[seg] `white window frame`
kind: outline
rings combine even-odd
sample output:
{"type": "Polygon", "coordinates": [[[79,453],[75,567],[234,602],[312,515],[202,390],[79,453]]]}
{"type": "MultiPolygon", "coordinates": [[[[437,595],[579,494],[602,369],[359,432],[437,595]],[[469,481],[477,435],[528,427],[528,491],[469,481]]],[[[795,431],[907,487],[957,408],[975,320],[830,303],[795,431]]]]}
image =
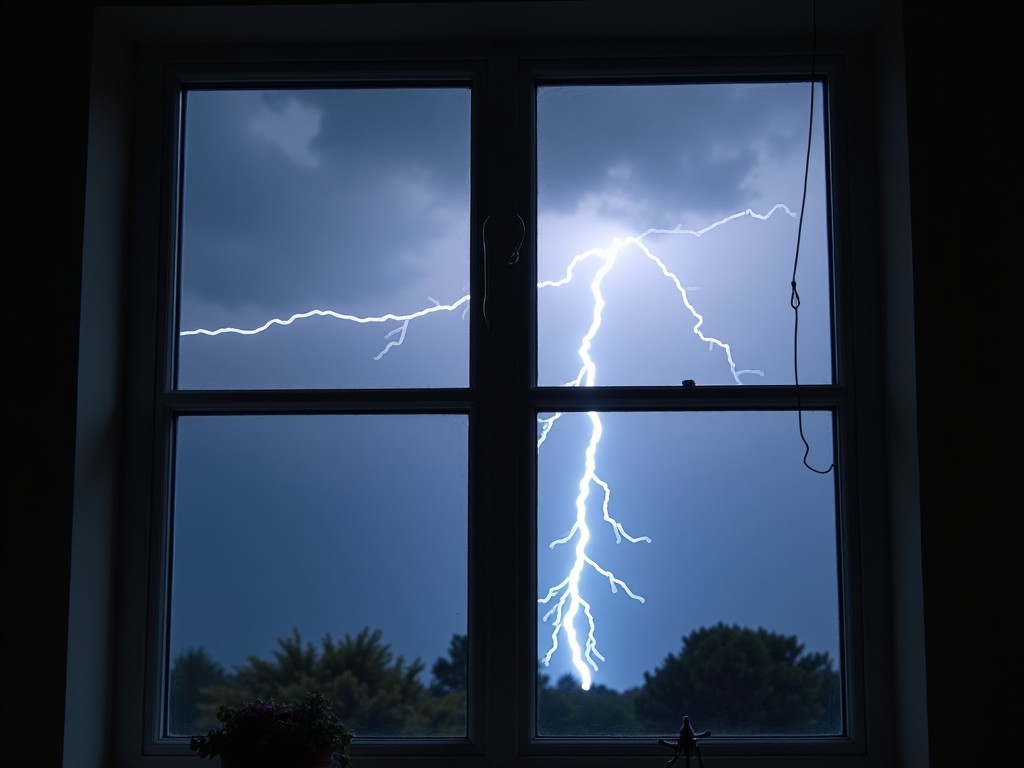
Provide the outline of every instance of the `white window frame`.
{"type": "MultiPolygon", "coordinates": [[[[266,76],[288,69],[279,62],[301,60],[304,71],[319,61],[327,71],[348,59],[357,62],[375,61],[383,72],[393,66],[379,44],[315,49],[271,46],[238,47],[226,41],[195,48],[146,46],[140,61],[141,85],[132,133],[139,163],[130,185],[133,223],[127,249],[132,265],[126,270],[131,296],[125,334],[129,358],[125,405],[129,423],[121,531],[118,654],[114,678],[115,765],[191,765],[195,759],[180,740],[160,739],[154,715],[159,703],[159,681],[151,658],[161,632],[153,614],[167,539],[159,528],[168,467],[165,419],[154,405],[154,370],[166,370],[168,348],[152,348],[166,310],[146,299],[167,293],[166,275],[160,268],[172,238],[173,203],[169,191],[167,66],[185,64],[213,79],[253,72],[253,62],[260,62],[266,76]]],[[[858,388],[842,388],[851,442],[842,449],[856,461],[844,461],[843,493],[848,594],[844,596],[844,613],[853,629],[846,637],[847,677],[850,733],[839,739],[737,739],[707,742],[703,753],[719,765],[783,765],[797,757],[814,758],[813,765],[867,765],[892,759],[895,741],[892,693],[886,683],[892,661],[887,608],[887,540],[862,535],[887,525],[882,447],[883,435],[879,397],[882,331],[870,308],[851,298],[869,294],[881,270],[872,227],[854,228],[847,223],[876,210],[870,175],[842,161],[869,145],[868,128],[856,114],[866,98],[858,71],[868,66],[858,44],[837,41],[832,52],[819,58],[820,72],[830,76],[830,93],[843,95],[830,105],[831,125],[844,127],[831,141],[836,150],[832,179],[841,291],[839,324],[840,370],[856,358],[858,388]]],[[[506,653],[482,653],[473,654],[471,695],[481,701],[467,743],[356,744],[354,759],[376,765],[562,765],[576,757],[581,765],[645,766],[666,758],[663,746],[638,740],[531,740],[526,729],[505,726],[530,721],[533,679],[494,659],[506,653]],[[488,696],[482,689],[510,691],[515,695],[488,696]]],[[[517,106],[485,100],[485,124],[527,125],[532,82],[523,78],[522,61],[545,58],[545,67],[568,71],[578,61],[608,56],[633,57],[639,49],[668,66],[700,71],[800,76],[805,41],[760,41],[756,52],[748,43],[692,42],[678,59],[678,43],[562,46],[549,41],[519,49],[530,52],[517,58],[516,46],[395,46],[395,59],[445,61],[487,61],[486,78],[519,80],[525,89],[517,106]]],[[[493,175],[530,159],[528,147],[507,153],[500,136],[484,132],[478,161],[493,175]]],[[[488,210],[526,210],[532,197],[530,188],[510,184],[482,206],[488,210]]],[[[532,419],[491,412],[494,427],[505,423],[525,454],[534,444],[532,419]]],[[[530,296],[530,275],[524,272],[518,284],[488,288],[491,309],[515,306],[510,291],[530,296]]],[[[507,642],[511,656],[533,669],[532,631],[526,630],[507,642]]],[[[526,410],[562,402],[562,394],[532,392],[526,410]]],[[[513,335],[520,360],[530,360],[532,349],[529,334],[513,335]]],[[[496,483],[482,503],[513,499],[496,483]]],[[[477,337],[472,346],[482,368],[486,367],[487,346],[477,337]]],[[[622,391],[601,402],[606,405],[635,399],[640,393],[622,391]]],[[[494,619],[480,611],[470,631],[486,630],[494,619]]],[[[803,406],[837,402],[832,394],[820,400],[806,390],[803,406]]],[[[527,569],[520,568],[524,596],[534,592],[527,569]]],[[[517,535],[529,538],[532,521],[521,516],[517,535]]],[[[513,549],[483,553],[482,557],[514,558],[513,549]]],[[[524,617],[532,629],[532,603],[524,601],[524,617]]],[[[481,208],[472,215],[476,233],[486,211],[481,208]]],[[[578,393],[568,393],[577,408],[583,401],[578,393]]],[[[646,409],[655,404],[644,394],[646,409]]]]}

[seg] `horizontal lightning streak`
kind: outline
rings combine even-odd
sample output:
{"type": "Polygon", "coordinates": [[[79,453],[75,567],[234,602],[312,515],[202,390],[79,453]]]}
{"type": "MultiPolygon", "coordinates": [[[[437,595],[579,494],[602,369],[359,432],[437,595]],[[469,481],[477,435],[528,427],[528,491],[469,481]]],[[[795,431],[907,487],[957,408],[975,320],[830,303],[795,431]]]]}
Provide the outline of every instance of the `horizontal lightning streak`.
{"type": "Polygon", "coordinates": [[[402,345],[410,321],[439,312],[451,312],[464,305],[468,305],[471,296],[467,293],[451,304],[441,304],[431,297],[427,297],[434,305],[408,314],[398,314],[390,313],[374,316],[359,316],[337,312],[333,310],[316,309],[294,314],[286,319],[272,319],[257,327],[249,329],[227,327],[211,330],[201,328],[192,330],[181,331],[179,336],[218,336],[224,334],[255,335],[262,333],[275,326],[288,326],[299,320],[315,317],[327,317],[339,320],[361,324],[392,322],[401,322],[402,325],[386,334],[385,339],[398,333],[400,339],[388,343],[385,348],[373,358],[379,361],[391,348],[402,345]]]}

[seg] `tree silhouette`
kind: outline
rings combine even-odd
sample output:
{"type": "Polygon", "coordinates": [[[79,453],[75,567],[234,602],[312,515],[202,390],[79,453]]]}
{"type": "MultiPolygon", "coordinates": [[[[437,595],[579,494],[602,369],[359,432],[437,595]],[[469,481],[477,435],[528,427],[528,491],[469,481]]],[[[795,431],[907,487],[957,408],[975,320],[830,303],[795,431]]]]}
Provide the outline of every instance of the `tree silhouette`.
{"type": "Polygon", "coordinates": [[[447,657],[439,657],[432,667],[432,678],[428,689],[430,694],[419,714],[418,728],[424,732],[439,736],[457,737],[466,735],[468,694],[467,688],[468,670],[468,635],[453,635],[449,645],[447,657]]]}
{"type": "Polygon", "coordinates": [[[221,685],[227,676],[222,665],[212,660],[202,648],[185,650],[176,657],[170,673],[168,710],[168,732],[172,735],[189,735],[212,726],[214,721],[204,718],[199,706],[202,691],[209,686],[221,685]]]}
{"type": "Polygon", "coordinates": [[[221,705],[238,706],[253,699],[300,700],[308,691],[317,691],[331,699],[340,718],[360,736],[390,736],[458,737],[466,735],[468,639],[466,635],[453,635],[448,656],[436,659],[429,688],[419,680],[425,667],[418,658],[407,664],[401,656],[394,658],[389,646],[381,642],[382,631],[366,628],[337,642],[329,634],[322,637],[320,650],[304,640],[296,628],[290,637],[278,639],[278,648],[269,659],[252,656],[228,674],[201,650],[179,654],[171,670],[170,732],[174,735],[193,735],[218,726],[215,714],[221,705]]]}
{"type": "Polygon", "coordinates": [[[620,693],[603,685],[594,685],[587,691],[582,690],[578,681],[569,674],[561,676],[553,687],[547,684],[549,679],[547,675],[539,675],[537,728],[540,736],[610,736],[635,734],[637,730],[634,712],[635,690],[620,693]]]}
{"type": "Polygon", "coordinates": [[[366,627],[354,636],[347,635],[340,641],[335,641],[329,633],[322,638],[320,652],[310,643],[304,643],[297,628],[290,637],[278,640],[279,648],[270,660],[252,656],[221,684],[204,689],[201,709],[208,715],[213,715],[221,704],[237,706],[243,702],[257,698],[284,700],[299,700],[309,691],[317,691],[331,699],[339,716],[358,735],[434,735],[413,732],[422,718],[419,712],[428,696],[426,688],[418,678],[424,667],[418,658],[407,664],[402,656],[394,657],[389,646],[381,641],[381,631],[366,627]]]}
{"type": "Polygon", "coordinates": [[[637,695],[636,710],[641,727],[655,733],[675,733],[685,714],[702,729],[710,729],[717,735],[832,734],[840,731],[839,678],[827,653],[804,654],[804,648],[795,637],[720,623],[710,628],[699,628],[684,638],[681,654],[669,654],[660,668],[644,674],[645,683],[637,695]]]}
{"type": "MultiPolygon", "coordinates": [[[[717,735],[837,734],[841,729],[840,680],[827,653],[806,653],[797,638],[720,623],[714,627],[697,629],[684,638],[681,653],[668,655],[661,667],[644,674],[644,685],[620,693],[599,684],[584,692],[570,675],[561,676],[554,685],[537,665],[537,730],[541,736],[595,736],[602,737],[675,734],[685,714],[701,729],[710,729],[717,735]]],[[[468,636],[453,635],[446,656],[435,661],[429,686],[420,681],[425,667],[418,658],[409,663],[394,655],[377,630],[366,629],[337,641],[325,634],[319,649],[302,639],[298,630],[280,640],[270,660],[252,656],[228,674],[201,649],[179,654],[170,675],[169,728],[171,735],[197,734],[217,725],[216,710],[223,704],[235,706],[254,699],[297,700],[314,690],[331,699],[339,716],[358,736],[465,737],[467,719],[468,636]]]]}
{"type": "Polygon", "coordinates": [[[432,668],[432,681],[430,686],[431,692],[438,696],[458,691],[465,691],[467,687],[468,657],[468,635],[453,635],[449,645],[447,658],[438,658],[432,668]]]}

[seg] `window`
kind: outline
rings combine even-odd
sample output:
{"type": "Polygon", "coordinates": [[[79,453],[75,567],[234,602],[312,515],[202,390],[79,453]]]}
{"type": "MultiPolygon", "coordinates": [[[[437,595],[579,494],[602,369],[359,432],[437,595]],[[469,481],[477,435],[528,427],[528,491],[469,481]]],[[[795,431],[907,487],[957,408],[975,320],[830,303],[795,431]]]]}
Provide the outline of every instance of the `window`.
{"type": "Polygon", "coordinates": [[[288,696],[312,681],[340,704],[357,734],[353,755],[379,764],[542,765],[569,760],[632,766],[664,761],[683,714],[711,733],[704,754],[725,760],[816,758],[823,764],[866,754],[880,668],[865,655],[865,629],[883,625],[863,598],[873,573],[861,553],[858,531],[871,523],[874,432],[856,397],[874,368],[852,360],[874,340],[854,324],[852,296],[864,278],[849,230],[845,73],[839,58],[782,56],[689,59],[631,48],[555,57],[551,45],[468,47],[340,56],[167,56],[161,115],[165,185],[139,200],[163,211],[159,252],[136,273],[139,304],[155,308],[134,349],[156,344],[155,364],[133,369],[138,382],[151,376],[152,425],[137,429],[138,467],[153,467],[127,491],[141,510],[127,526],[148,531],[150,547],[133,561],[150,588],[127,602],[147,631],[139,646],[142,746],[123,750],[134,766],[153,758],[189,760],[186,735],[204,729],[219,700],[257,695],[288,696]]]}

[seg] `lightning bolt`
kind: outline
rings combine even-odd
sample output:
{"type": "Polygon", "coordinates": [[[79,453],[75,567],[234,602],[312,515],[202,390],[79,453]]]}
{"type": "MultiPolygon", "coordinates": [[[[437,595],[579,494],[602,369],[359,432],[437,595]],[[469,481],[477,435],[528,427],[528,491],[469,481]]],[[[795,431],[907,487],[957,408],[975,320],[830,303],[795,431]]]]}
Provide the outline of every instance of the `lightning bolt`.
{"type": "MultiPolygon", "coordinates": [[[[633,600],[644,604],[645,598],[634,592],[625,581],[593,559],[587,551],[593,535],[591,527],[592,494],[599,497],[601,521],[607,524],[618,544],[624,539],[631,543],[652,543],[649,536],[633,536],[610,514],[612,489],[599,475],[597,457],[603,431],[600,414],[591,410],[586,414],[590,424],[590,435],[584,454],[572,525],[566,535],[549,543],[550,549],[575,543],[572,564],[564,579],[550,587],[537,603],[552,605],[541,620],[551,620],[550,646],[541,660],[546,667],[559,647],[559,636],[564,637],[574,667],[579,674],[582,690],[590,690],[593,672],[599,671],[598,661],[606,661],[598,649],[596,621],[590,603],[581,592],[580,577],[589,566],[607,581],[612,594],[621,590],[633,600]],[[577,626],[585,620],[585,631],[577,626]]],[[[744,376],[765,376],[762,370],[737,368],[729,343],[703,333],[704,318],[690,300],[687,289],[679,279],[644,241],[652,235],[675,235],[699,238],[717,228],[744,217],[765,221],[780,211],[795,219],[799,215],[780,202],[761,215],[748,208],[725,217],[701,229],[649,229],[638,235],[615,239],[608,248],[592,248],[576,255],[570,261],[562,278],[537,282],[537,290],[563,287],[573,281],[577,266],[591,258],[601,262],[589,285],[592,299],[591,322],[576,351],[581,365],[575,378],[562,384],[571,387],[591,387],[597,383],[597,365],[591,354],[593,343],[601,328],[605,302],[602,286],[624,252],[638,251],[674,287],[684,308],[694,320],[691,332],[712,351],[718,349],[724,357],[735,383],[742,385],[744,376]]],[[[275,326],[287,326],[310,317],[326,317],[357,324],[400,323],[385,334],[386,344],[373,359],[379,360],[391,350],[404,344],[410,323],[433,314],[467,308],[471,296],[467,293],[446,305],[429,296],[430,306],[405,314],[387,313],[374,316],[358,316],[320,308],[270,320],[257,327],[246,329],[229,327],[180,331],[180,336],[216,336],[224,334],[257,335],[275,326]]],[[[538,416],[538,452],[563,414],[538,416]]]]}
{"type": "MultiPolygon", "coordinates": [[[[603,432],[599,413],[590,410],[587,414],[591,427],[576,499],[574,523],[566,536],[549,542],[550,549],[575,541],[574,558],[566,578],[551,587],[537,603],[553,605],[542,617],[543,622],[551,621],[551,644],[540,661],[547,667],[559,646],[559,636],[564,635],[573,666],[579,674],[583,691],[591,687],[592,671],[598,671],[597,660],[606,661],[598,650],[595,618],[590,604],[581,593],[580,580],[586,566],[592,568],[607,580],[613,594],[620,588],[633,600],[644,604],[645,599],[631,590],[627,583],[592,559],[586,550],[592,534],[588,521],[588,502],[594,485],[601,490],[602,519],[609,524],[618,544],[624,537],[632,543],[651,542],[648,536],[631,536],[609,513],[611,489],[597,474],[597,454],[603,432]],[[586,620],[585,640],[581,643],[577,622],[581,611],[586,620]]],[[[632,245],[673,285],[687,311],[694,319],[692,333],[709,346],[709,350],[720,349],[724,354],[734,381],[743,385],[742,375],[764,376],[763,370],[737,369],[730,345],[720,339],[705,335],[701,328],[705,320],[691,302],[687,290],[677,276],[650,249],[643,240],[652,235],[684,235],[698,238],[737,219],[748,216],[765,222],[780,209],[794,219],[798,215],[783,204],[777,204],[764,214],[759,214],[748,208],[719,220],[699,230],[677,227],[673,229],[648,229],[642,234],[615,240],[607,249],[593,248],[572,257],[562,278],[538,282],[538,289],[562,287],[572,282],[576,266],[594,257],[603,261],[591,281],[590,292],[593,299],[591,322],[577,350],[581,365],[578,375],[564,386],[592,387],[597,381],[597,365],[589,352],[601,326],[605,302],[602,285],[625,249],[632,245]]],[[[538,451],[542,446],[561,414],[539,417],[538,451]]]]}

